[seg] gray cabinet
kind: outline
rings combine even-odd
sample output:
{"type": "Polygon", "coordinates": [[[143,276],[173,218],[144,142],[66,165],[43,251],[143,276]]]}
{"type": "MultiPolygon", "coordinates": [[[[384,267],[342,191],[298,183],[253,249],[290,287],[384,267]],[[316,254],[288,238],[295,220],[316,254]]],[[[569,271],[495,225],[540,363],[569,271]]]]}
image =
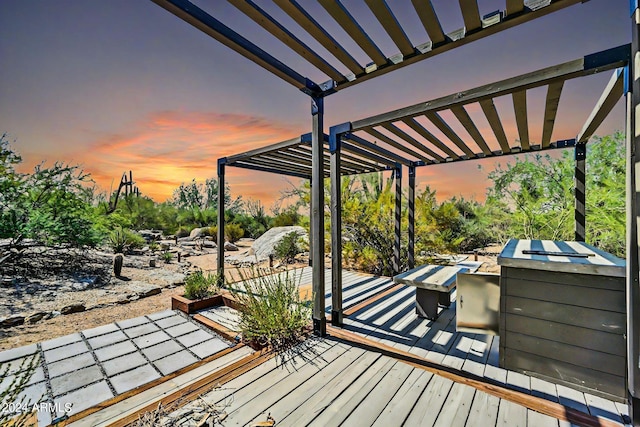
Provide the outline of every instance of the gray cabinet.
{"type": "Polygon", "coordinates": [[[581,242],[560,242],[533,240],[510,240],[497,260],[501,266],[500,285],[500,366],[533,375],[609,398],[618,400],[626,398],[626,343],[625,261],[581,242]]]}

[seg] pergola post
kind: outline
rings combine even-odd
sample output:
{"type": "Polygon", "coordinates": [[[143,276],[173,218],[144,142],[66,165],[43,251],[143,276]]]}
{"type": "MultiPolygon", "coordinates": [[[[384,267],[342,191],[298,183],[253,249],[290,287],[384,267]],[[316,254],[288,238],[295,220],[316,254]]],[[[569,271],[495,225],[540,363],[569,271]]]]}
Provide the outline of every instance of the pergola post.
{"type": "Polygon", "coordinates": [[[325,295],[324,243],[324,163],[323,152],[324,136],[323,129],[324,99],[320,97],[311,97],[312,131],[312,169],[311,192],[311,230],[314,235],[311,241],[311,248],[310,253],[313,259],[312,272],[313,306],[313,326],[315,335],[326,336],[325,295]]]}
{"type": "Polygon", "coordinates": [[[224,283],[224,251],[225,235],[224,231],[225,225],[225,196],[224,192],[225,184],[225,158],[218,159],[217,171],[218,177],[218,195],[217,193],[218,200],[217,223],[217,271],[220,283],[224,283]]]}
{"type": "MultiPolygon", "coordinates": [[[[309,230],[309,256],[308,265],[313,267],[313,252],[312,248],[313,248],[314,235],[313,220],[310,219],[309,230]]],[[[311,219],[313,208],[313,199],[311,196],[309,204],[309,215],[311,219]]],[[[313,192],[313,181],[311,180],[309,181],[310,187],[310,194],[314,193],[313,192]]]]}
{"type": "Polygon", "coordinates": [[[401,181],[402,175],[402,166],[398,163],[394,171],[395,183],[395,205],[394,238],[393,265],[394,275],[399,273],[401,262],[400,258],[401,240],[401,209],[402,185],[401,181]]]}
{"type": "Polygon", "coordinates": [[[632,44],[631,59],[627,68],[626,95],[627,107],[626,111],[627,123],[626,129],[627,139],[627,184],[627,217],[626,274],[627,314],[627,367],[629,398],[629,411],[634,426],[640,426],[640,356],[638,331],[640,331],[640,294],[638,273],[639,268],[638,225],[640,211],[639,200],[637,190],[639,186],[637,170],[640,166],[640,159],[636,156],[640,151],[640,123],[637,118],[640,113],[640,69],[636,65],[640,57],[640,10],[637,0],[630,0],[632,16],[632,44]]]}
{"type": "Polygon", "coordinates": [[[585,229],[586,223],[586,212],[585,208],[586,198],[586,156],[587,152],[586,147],[586,143],[578,143],[575,147],[575,170],[574,174],[575,182],[574,192],[575,198],[575,209],[574,213],[575,223],[575,241],[586,242],[586,233],[585,229]]]}
{"type": "Polygon", "coordinates": [[[341,135],[335,135],[332,127],[330,138],[330,154],[331,204],[331,254],[332,276],[332,300],[331,323],[335,326],[342,326],[343,322],[342,297],[342,220],[341,187],[341,135]]]}
{"type": "Polygon", "coordinates": [[[412,270],[415,266],[415,193],[416,167],[413,163],[409,166],[408,176],[409,180],[408,199],[408,268],[412,270]]]}

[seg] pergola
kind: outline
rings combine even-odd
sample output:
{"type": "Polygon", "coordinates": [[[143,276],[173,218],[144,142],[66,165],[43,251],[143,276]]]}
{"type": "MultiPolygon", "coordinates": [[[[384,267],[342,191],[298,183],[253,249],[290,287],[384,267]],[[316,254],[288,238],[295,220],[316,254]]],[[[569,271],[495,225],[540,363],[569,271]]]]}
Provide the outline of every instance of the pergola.
{"type": "MultiPolygon", "coordinates": [[[[431,0],[411,0],[413,9],[428,38],[417,43],[410,40],[403,27],[385,0],[364,0],[367,6],[400,52],[387,57],[365,30],[364,25],[338,0],[318,0],[319,4],[372,62],[358,63],[355,53],[347,50],[312,11],[293,0],[274,0],[274,4],[330,54],[323,56],[313,50],[284,25],[251,0],[228,0],[240,11],[306,61],[311,69],[306,73],[298,72],[188,0],[152,0],[157,4],[299,89],[311,98],[311,132],[296,139],[218,160],[219,200],[223,200],[225,166],[233,166],[272,172],[311,179],[311,260],[324,260],[324,177],[331,177],[332,283],[332,322],[341,325],[341,237],[340,176],[374,171],[393,170],[396,182],[395,266],[399,266],[401,169],[407,166],[409,173],[409,262],[413,264],[413,203],[416,167],[565,147],[576,147],[576,240],[584,240],[585,144],[622,95],[627,94],[627,318],[628,376],[631,412],[634,425],[640,425],[640,306],[638,228],[640,209],[635,173],[640,163],[635,153],[640,151],[640,109],[640,74],[630,59],[640,55],[640,10],[637,0],[630,0],[632,19],[632,44],[615,48],[552,67],[371,117],[331,127],[328,139],[324,132],[324,97],[354,85],[578,3],[583,0],[505,0],[505,9],[481,16],[476,0],[458,0],[465,27],[445,35],[431,0]],[[555,141],[551,139],[564,81],[616,69],[597,104],[575,139],[555,141]],[[530,140],[526,90],[545,86],[547,91],[541,142],[535,146],[530,140]],[[511,95],[519,137],[519,146],[511,146],[506,138],[502,121],[493,99],[511,95]],[[492,148],[483,137],[468,110],[470,105],[478,103],[500,146],[492,148]],[[449,111],[471,138],[458,134],[442,114],[449,111]],[[439,139],[422,125],[427,120],[449,140],[439,139]],[[319,71],[328,78],[323,82],[313,81],[305,76],[319,71]]],[[[326,333],[324,298],[324,262],[313,262],[313,330],[322,336],[326,333]]],[[[224,213],[218,216],[218,241],[224,240],[224,213]]],[[[224,253],[218,252],[218,269],[224,267],[224,253]]]]}

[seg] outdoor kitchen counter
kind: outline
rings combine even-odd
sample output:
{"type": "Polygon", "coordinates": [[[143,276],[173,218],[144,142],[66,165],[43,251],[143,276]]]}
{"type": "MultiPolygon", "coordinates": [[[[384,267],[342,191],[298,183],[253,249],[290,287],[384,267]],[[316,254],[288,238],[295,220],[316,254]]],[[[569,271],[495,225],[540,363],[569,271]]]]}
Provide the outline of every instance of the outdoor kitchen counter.
{"type": "Polygon", "coordinates": [[[523,240],[509,240],[498,258],[498,263],[501,267],[500,280],[500,365],[505,368],[522,372],[610,398],[623,399],[626,395],[625,377],[626,373],[626,343],[625,261],[582,242],[523,240]]]}

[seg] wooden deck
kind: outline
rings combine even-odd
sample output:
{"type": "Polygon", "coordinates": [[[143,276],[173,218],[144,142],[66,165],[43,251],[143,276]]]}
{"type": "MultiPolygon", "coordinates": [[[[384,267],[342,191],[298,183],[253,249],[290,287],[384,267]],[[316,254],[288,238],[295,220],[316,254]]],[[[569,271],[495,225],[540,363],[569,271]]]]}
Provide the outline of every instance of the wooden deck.
{"type": "MultiPolygon", "coordinates": [[[[244,379],[241,388],[256,381],[267,384],[284,381],[280,386],[270,389],[269,396],[274,396],[273,403],[263,401],[263,396],[255,402],[244,393],[235,393],[253,405],[264,405],[237,415],[242,424],[249,415],[257,417],[260,411],[270,411],[280,425],[301,425],[297,417],[314,425],[385,425],[385,420],[392,419],[395,426],[401,418],[408,425],[565,425],[563,421],[547,418],[524,407],[467,386],[407,365],[395,359],[329,339],[318,343],[318,354],[304,370],[309,376],[296,384],[299,373],[279,370],[273,366],[265,372],[257,371],[244,379]],[[325,372],[317,378],[318,384],[308,380],[319,372],[325,372]],[[375,387],[382,380],[385,387],[375,387]],[[443,405],[445,400],[456,404],[443,405]],[[259,380],[262,375],[269,379],[259,380]],[[317,399],[316,406],[310,404],[317,399]],[[278,409],[279,419],[274,409],[278,409]]],[[[560,385],[500,368],[498,362],[499,337],[455,332],[455,293],[452,294],[452,305],[434,321],[418,318],[414,310],[415,288],[394,284],[389,277],[376,277],[343,271],[344,330],[376,343],[409,353],[418,358],[461,374],[483,379],[488,383],[536,397],[597,417],[605,422],[624,425],[628,406],[560,385]]],[[[311,282],[311,268],[298,271],[301,287],[311,282]]],[[[252,386],[245,390],[257,397],[260,387],[252,386]]],[[[326,311],[330,313],[331,295],[327,292],[326,311]]],[[[326,289],[330,290],[330,272],[327,270],[326,289]]]]}

